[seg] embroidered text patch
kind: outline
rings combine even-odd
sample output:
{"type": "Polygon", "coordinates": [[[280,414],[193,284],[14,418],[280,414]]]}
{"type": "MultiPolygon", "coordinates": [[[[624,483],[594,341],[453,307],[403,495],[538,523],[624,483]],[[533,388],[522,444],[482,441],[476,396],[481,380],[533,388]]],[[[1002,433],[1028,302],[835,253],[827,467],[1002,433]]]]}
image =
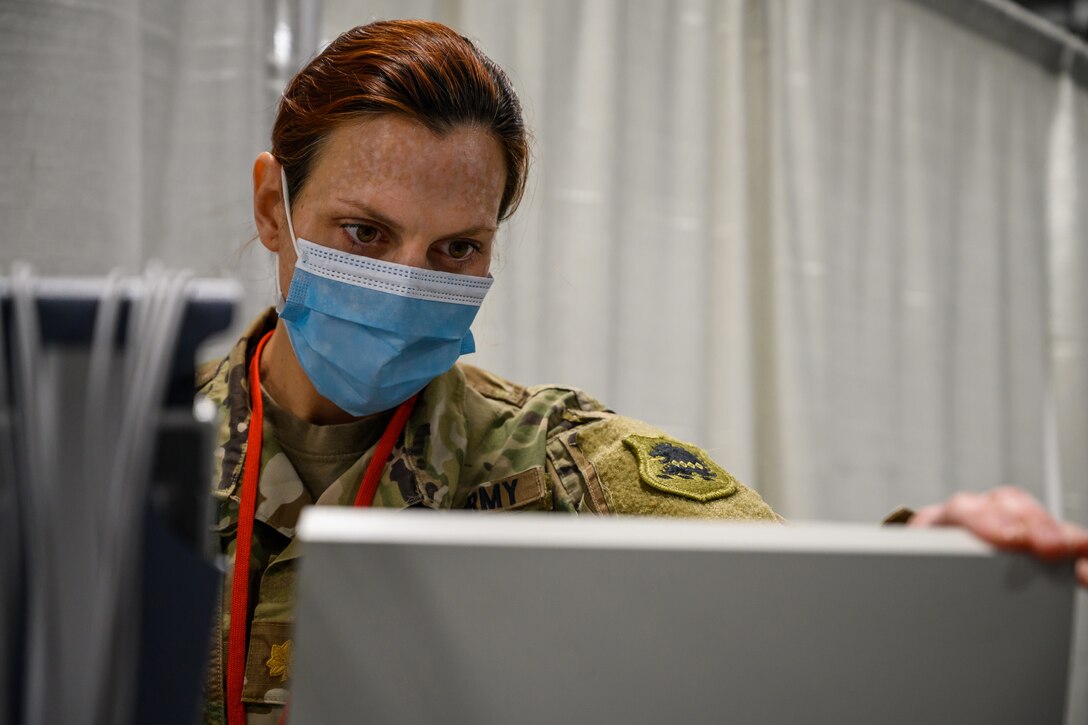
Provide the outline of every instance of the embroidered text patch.
{"type": "Polygon", "coordinates": [[[529,470],[498,480],[479,485],[469,493],[465,506],[470,509],[481,510],[501,509],[506,510],[518,509],[540,500],[546,493],[542,467],[536,466],[529,470]]]}

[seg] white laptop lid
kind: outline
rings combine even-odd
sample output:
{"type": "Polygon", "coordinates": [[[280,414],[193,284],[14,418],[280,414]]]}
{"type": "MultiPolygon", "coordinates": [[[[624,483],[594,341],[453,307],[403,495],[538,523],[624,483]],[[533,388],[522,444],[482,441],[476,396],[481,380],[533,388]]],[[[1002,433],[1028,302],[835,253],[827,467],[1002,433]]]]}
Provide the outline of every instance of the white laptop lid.
{"type": "Polygon", "coordinates": [[[848,525],[762,525],[709,521],[523,514],[493,515],[314,507],[305,511],[298,531],[305,544],[299,580],[290,721],[294,724],[375,723],[1060,723],[1064,712],[1070,651],[1074,584],[1071,564],[1046,565],[1021,554],[998,554],[963,532],[848,525]]]}

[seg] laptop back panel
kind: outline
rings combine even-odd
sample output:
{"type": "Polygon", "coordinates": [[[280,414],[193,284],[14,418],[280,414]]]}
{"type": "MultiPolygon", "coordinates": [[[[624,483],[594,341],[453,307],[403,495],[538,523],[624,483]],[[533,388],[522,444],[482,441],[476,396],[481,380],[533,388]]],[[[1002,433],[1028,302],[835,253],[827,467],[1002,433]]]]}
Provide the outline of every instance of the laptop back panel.
{"type": "Polygon", "coordinates": [[[291,721],[295,723],[558,723],[775,723],[802,722],[857,723],[1061,723],[1065,705],[1074,588],[1071,566],[1042,564],[1022,555],[998,554],[959,531],[892,530],[853,526],[766,526],[717,522],[448,514],[314,509],[307,511],[300,531],[306,543],[299,584],[291,721]]]}

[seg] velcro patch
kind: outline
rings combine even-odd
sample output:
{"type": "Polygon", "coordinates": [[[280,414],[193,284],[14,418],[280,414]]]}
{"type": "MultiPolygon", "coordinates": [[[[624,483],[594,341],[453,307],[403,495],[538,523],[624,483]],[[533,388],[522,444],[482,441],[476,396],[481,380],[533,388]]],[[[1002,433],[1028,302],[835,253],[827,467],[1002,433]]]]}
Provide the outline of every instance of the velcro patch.
{"type": "Polygon", "coordinates": [[[538,501],[544,497],[547,491],[544,480],[543,468],[538,465],[523,472],[501,479],[481,484],[470,492],[464,508],[478,510],[511,510],[518,509],[538,501]]]}
{"type": "Polygon", "coordinates": [[[702,502],[730,496],[737,491],[737,482],[732,476],[717,464],[701,448],[666,437],[652,437],[637,435],[628,435],[622,441],[637,457],[641,481],[656,489],[702,502]]]}

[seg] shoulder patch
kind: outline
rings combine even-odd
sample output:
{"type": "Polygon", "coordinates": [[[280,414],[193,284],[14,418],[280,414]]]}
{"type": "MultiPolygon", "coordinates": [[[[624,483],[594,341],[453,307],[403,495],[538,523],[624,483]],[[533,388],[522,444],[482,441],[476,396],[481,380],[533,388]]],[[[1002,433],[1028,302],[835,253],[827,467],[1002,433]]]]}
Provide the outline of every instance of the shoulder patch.
{"type": "Polygon", "coordinates": [[[737,481],[698,447],[665,437],[652,437],[632,434],[625,437],[622,442],[636,455],[641,480],[651,487],[669,493],[704,502],[733,495],[737,490],[737,481]]]}

